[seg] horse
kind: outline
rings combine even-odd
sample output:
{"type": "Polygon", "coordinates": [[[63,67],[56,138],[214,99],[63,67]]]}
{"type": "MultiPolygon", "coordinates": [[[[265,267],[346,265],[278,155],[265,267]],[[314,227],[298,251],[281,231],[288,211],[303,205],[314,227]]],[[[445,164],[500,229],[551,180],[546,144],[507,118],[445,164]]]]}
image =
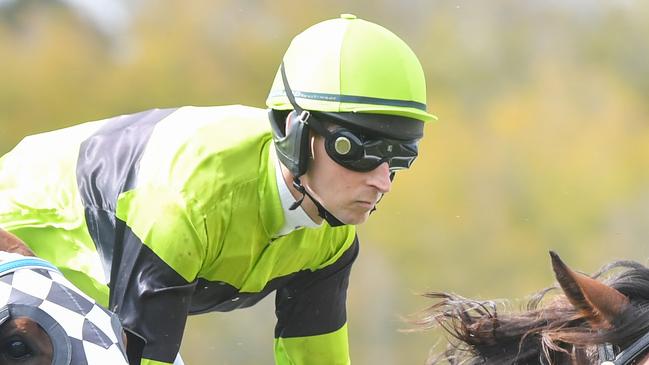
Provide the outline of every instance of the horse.
{"type": "Polygon", "coordinates": [[[17,237],[0,229],[0,365],[75,365],[104,364],[127,365],[124,333],[119,321],[115,315],[100,306],[65,279],[58,269],[47,261],[37,258],[24,242],[17,237]]]}
{"type": "Polygon", "coordinates": [[[578,365],[587,364],[616,365],[649,364],[649,269],[640,263],[629,261],[616,261],[606,265],[591,277],[577,272],[568,267],[557,254],[551,251],[550,255],[554,272],[558,285],[543,290],[532,296],[525,309],[517,312],[508,311],[504,306],[506,301],[488,301],[468,299],[452,293],[430,292],[423,295],[434,300],[433,304],[410,320],[415,326],[414,330],[426,330],[440,327],[449,341],[445,350],[431,354],[426,364],[495,364],[533,365],[564,364],[578,365]],[[559,288],[561,292],[553,296],[547,294],[559,288]],[[604,273],[609,277],[605,280],[600,280],[604,273]]]}

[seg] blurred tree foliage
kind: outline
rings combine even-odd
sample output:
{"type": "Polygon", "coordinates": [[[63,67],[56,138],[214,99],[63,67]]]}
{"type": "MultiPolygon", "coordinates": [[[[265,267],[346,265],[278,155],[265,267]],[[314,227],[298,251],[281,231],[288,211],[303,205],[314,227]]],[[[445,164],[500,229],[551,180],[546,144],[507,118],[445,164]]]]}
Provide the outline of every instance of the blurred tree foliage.
{"type": "MultiPolygon", "coordinates": [[[[451,290],[467,296],[520,298],[553,282],[546,250],[555,249],[573,266],[590,272],[613,258],[631,258],[647,263],[649,227],[649,112],[646,101],[649,90],[648,4],[634,1],[612,2],[579,0],[472,2],[432,0],[331,2],[298,1],[153,1],[121,2],[128,16],[124,27],[108,32],[67,2],[28,0],[0,1],[0,153],[6,152],[24,136],[81,122],[156,107],[239,103],[262,107],[279,61],[292,36],[314,23],[347,11],[383,25],[403,37],[419,55],[427,75],[430,109],[441,121],[427,125],[419,159],[411,171],[400,173],[392,190],[369,222],[360,228],[363,248],[353,275],[349,297],[349,316],[353,360],[356,364],[422,364],[430,346],[440,339],[431,334],[403,334],[396,330],[407,327],[399,318],[429,304],[413,294],[427,290],[451,290]]],[[[226,315],[212,314],[191,319],[182,350],[188,364],[269,364],[272,351],[273,302],[269,298],[256,308],[226,315]]]]}

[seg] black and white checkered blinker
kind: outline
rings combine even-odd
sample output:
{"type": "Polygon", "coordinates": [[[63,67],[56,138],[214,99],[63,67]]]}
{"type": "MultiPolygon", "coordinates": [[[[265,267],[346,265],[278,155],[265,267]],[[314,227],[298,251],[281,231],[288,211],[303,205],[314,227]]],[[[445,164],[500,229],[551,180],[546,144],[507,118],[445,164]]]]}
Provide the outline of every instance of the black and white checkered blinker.
{"type": "Polygon", "coordinates": [[[53,347],[53,358],[52,365],[93,365],[97,364],[128,365],[122,334],[123,330],[116,315],[106,310],[64,278],[60,271],[47,261],[32,257],[27,257],[12,253],[0,252],[0,326],[10,318],[27,317],[39,324],[49,337],[53,347]]]}

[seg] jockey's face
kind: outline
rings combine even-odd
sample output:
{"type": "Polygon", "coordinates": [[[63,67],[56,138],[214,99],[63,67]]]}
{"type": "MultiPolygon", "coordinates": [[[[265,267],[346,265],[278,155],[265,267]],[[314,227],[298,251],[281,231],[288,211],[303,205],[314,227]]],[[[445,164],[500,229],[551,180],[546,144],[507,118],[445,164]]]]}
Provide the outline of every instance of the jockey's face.
{"type": "MultiPolygon", "coordinates": [[[[324,147],[324,139],[316,134],[311,136],[311,146],[312,158],[309,162],[307,173],[301,178],[303,183],[324,206],[334,216],[346,224],[360,224],[366,221],[370,213],[382,195],[390,191],[391,186],[390,173],[387,163],[383,163],[373,170],[366,172],[359,172],[347,169],[330,158],[324,147]]],[[[318,217],[317,211],[308,198],[303,201],[309,205],[303,207],[312,218],[318,217]]]]}

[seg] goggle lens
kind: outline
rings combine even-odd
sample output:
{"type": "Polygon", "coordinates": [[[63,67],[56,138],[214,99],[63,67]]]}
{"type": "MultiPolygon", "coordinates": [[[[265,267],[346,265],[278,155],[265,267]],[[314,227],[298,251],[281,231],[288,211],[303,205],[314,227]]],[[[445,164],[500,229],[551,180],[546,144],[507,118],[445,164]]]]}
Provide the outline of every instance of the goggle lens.
{"type": "Polygon", "coordinates": [[[387,162],[391,172],[407,169],[411,166],[418,154],[418,148],[416,140],[407,142],[388,139],[368,139],[362,136],[356,135],[361,144],[359,153],[353,154],[347,156],[329,153],[332,158],[342,166],[355,171],[364,172],[370,171],[376,168],[383,163],[387,162]]]}
{"type": "Polygon", "coordinates": [[[412,165],[418,154],[418,140],[411,140],[407,141],[380,137],[369,137],[360,133],[344,128],[339,128],[331,131],[326,128],[309,111],[303,111],[298,117],[298,122],[307,123],[319,134],[325,138],[325,145],[328,155],[340,165],[353,171],[365,172],[373,170],[387,161],[390,172],[407,169],[412,165]]]}

